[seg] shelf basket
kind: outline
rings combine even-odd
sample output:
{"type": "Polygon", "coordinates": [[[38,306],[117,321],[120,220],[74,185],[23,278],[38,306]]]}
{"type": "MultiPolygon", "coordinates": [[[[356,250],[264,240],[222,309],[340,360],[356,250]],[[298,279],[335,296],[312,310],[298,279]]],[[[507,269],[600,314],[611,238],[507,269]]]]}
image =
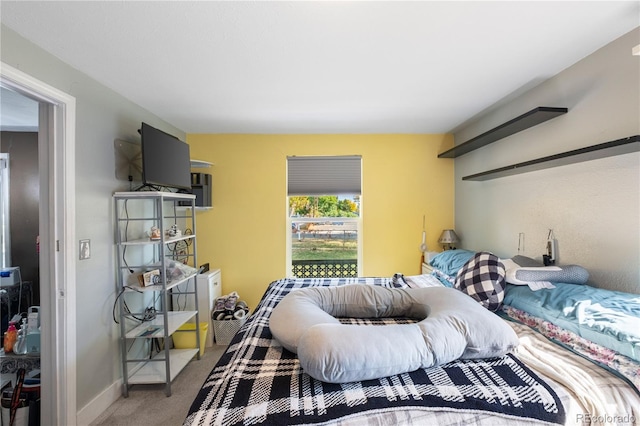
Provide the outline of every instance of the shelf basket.
{"type": "Polygon", "coordinates": [[[246,321],[246,317],[241,319],[225,320],[213,320],[213,326],[215,343],[219,345],[229,345],[229,344],[234,336],[246,321]]]}

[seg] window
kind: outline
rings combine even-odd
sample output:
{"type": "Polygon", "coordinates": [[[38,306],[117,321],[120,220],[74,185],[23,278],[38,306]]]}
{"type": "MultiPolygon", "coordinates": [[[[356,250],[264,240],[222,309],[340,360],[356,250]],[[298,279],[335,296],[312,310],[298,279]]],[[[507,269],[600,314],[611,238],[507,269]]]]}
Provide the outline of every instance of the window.
{"type": "Polygon", "coordinates": [[[303,278],[353,277],[362,275],[361,253],[361,159],[358,155],[347,157],[288,157],[288,179],[287,216],[289,235],[287,239],[287,259],[288,275],[303,278]]]}

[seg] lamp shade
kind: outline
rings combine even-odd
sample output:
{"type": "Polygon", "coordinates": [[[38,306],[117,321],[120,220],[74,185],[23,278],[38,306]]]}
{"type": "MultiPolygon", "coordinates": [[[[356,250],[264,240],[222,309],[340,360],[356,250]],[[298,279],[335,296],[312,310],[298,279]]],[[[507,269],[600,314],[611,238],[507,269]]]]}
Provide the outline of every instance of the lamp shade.
{"type": "Polygon", "coordinates": [[[443,230],[443,231],[438,241],[441,244],[453,244],[459,241],[459,239],[457,235],[453,229],[446,229],[448,230],[443,230]]]}

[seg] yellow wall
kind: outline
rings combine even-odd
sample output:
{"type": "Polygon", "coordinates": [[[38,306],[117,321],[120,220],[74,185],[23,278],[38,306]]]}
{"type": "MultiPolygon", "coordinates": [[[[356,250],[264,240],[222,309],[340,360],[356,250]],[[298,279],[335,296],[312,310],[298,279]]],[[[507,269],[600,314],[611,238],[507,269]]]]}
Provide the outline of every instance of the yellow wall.
{"type": "Polygon", "coordinates": [[[197,213],[198,263],[210,262],[211,267],[222,269],[223,294],[235,291],[254,308],[270,282],[286,276],[287,205],[286,200],[286,157],[294,155],[362,155],[363,182],[362,207],[363,229],[363,276],[390,276],[397,272],[410,275],[419,273],[423,215],[426,215],[427,244],[431,250],[438,250],[437,239],[442,229],[454,227],[454,205],[453,160],[437,158],[437,153],[453,145],[452,135],[261,135],[191,134],[187,136],[192,158],[214,163],[213,167],[196,171],[213,174],[213,209],[197,213]]]}

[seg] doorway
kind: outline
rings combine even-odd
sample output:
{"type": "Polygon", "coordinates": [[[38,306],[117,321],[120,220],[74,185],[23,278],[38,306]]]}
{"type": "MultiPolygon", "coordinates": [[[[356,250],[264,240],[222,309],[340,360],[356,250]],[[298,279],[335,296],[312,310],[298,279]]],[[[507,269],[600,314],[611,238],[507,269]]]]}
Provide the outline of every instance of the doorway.
{"type": "Polygon", "coordinates": [[[38,102],[38,159],[39,181],[38,213],[39,219],[39,265],[41,333],[41,419],[46,419],[44,423],[76,425],[76,400],[75,271],[75,192],[75,98],[52,87],[2,62],[0,69],[0,85],[38,102]]]}
{"type": "Polygon", "coordinates": [[[4,271],[14,275],[3,282],[1,330],[5,330],[14,313],[25,319],[29,307],[39,306],[39,269],[38,260],[39,210],[38,120],[39,116],[39,102],[0,86],[1,101],[0,128],[2,136],[0,140],[0,226],[1,230],[0,245],[2,252],[1,265],[4,271]]]}

